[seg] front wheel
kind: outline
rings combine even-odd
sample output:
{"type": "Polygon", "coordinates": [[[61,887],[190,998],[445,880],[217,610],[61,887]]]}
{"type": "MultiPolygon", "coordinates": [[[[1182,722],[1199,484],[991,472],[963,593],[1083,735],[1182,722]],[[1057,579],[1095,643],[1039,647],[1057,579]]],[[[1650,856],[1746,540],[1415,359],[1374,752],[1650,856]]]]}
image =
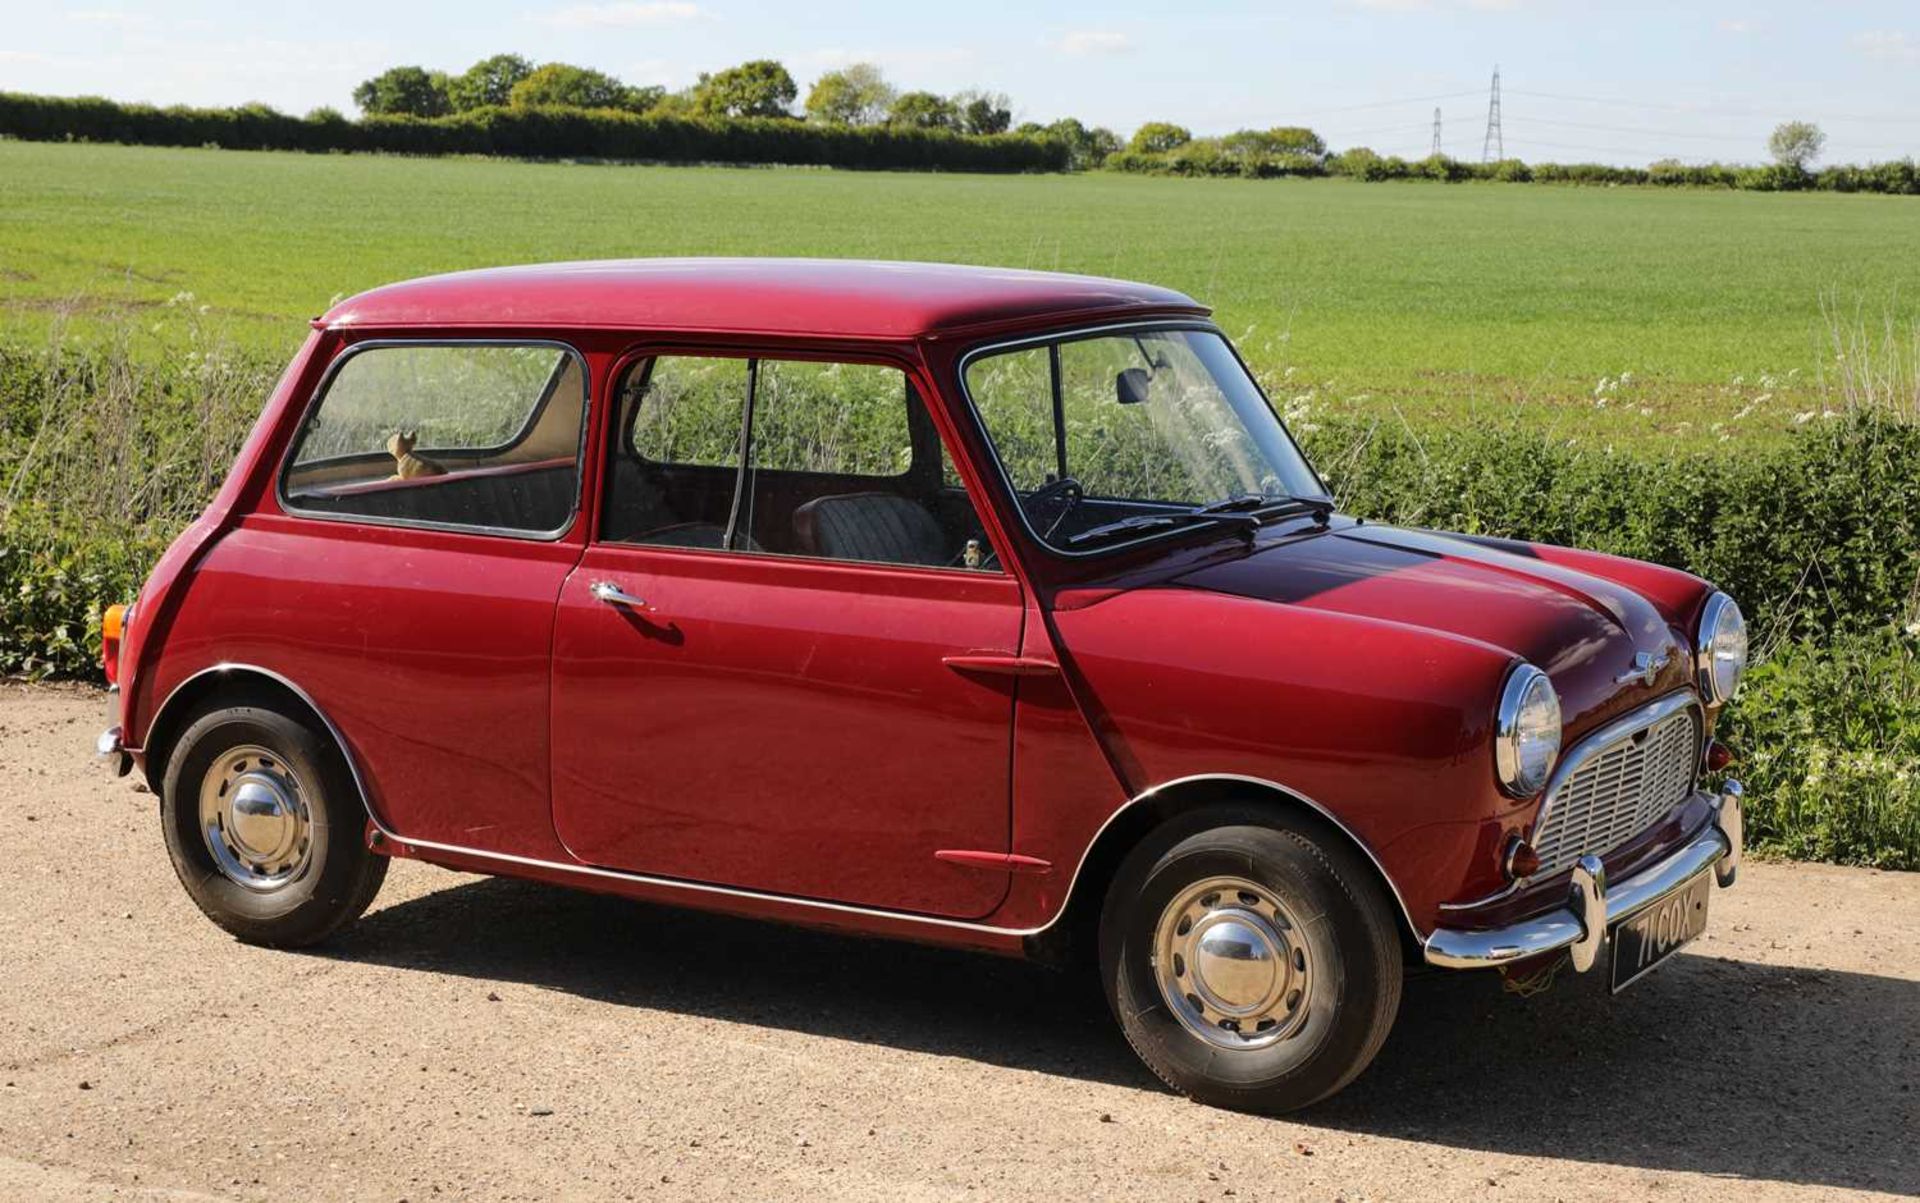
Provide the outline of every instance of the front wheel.
{"type": "Polygon", "coordinates": [[[369,851],[362,840],[366,816],[342,756],[325,733],[263,700],[234,699],[207,705],[192,719],[169,757],[161,798],[162,825],[170,858],[190,897],[211,920],[244,942],[280,947],[301,947],[322,941],[365,912],[384,880],[388,860],[369,851]]]}
{"type": "Polygon", "coordinates": [[[1396,920],[1374,876],[1346,847],[1332,844],[1317,829],[1263,809],[1212,808],[1176,819],[1153,834],[1125,860],[1106,898],[1101,921],[1101,966],[1110,1004],[1128,1039],[1147,1066],[1171,1087],[1199,1101],[1236,1110],[1275,1114],[1304,1107],[1335,1093],[1359,1075],[1378,1052],[1394,1022],[1401,990],[1402,965],[1396,920]]]}

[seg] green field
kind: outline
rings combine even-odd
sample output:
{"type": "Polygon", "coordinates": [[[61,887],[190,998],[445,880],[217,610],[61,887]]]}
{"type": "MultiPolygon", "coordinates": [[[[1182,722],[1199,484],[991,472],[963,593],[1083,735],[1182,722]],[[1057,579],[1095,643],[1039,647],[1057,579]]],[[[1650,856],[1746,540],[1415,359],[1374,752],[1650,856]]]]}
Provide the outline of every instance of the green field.
{"type": "Polygon", "coordinates": [[[331,299],[389,280],[478,265],[592,257],[688,254],[808,255],[963,261],[1109,274],[1173,285],[1208,303],[1282,398],[1427,422],[1521,416],[1570,435],[1633,442],[1785,430],[1814,403],[1816,378],[1830,360],[1822,297],[1836,297],[1848,320],[1911,322],[1920,310],[1920,202],[1900,197],[1311,180],[1242,182],[1100,176],[993,177],[774,169],[666,168],[0,143],[0,340],[32,343],[57,322],[81,332],[122,324],[187,292],[213,325],[243,343],[283,352],[331,299]]]}

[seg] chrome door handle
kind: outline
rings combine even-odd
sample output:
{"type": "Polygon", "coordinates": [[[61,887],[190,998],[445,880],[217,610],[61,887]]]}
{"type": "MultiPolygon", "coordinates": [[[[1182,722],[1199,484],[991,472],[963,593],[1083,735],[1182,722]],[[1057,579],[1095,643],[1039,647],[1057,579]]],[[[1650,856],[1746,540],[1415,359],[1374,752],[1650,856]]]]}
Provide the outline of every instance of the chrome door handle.
{"type": "Polygon", "coordinates": [[[647,609],[647,603],[644,599],[629,593],[614,583],[607,581],[598,581],[591,584],[590,592],[598,600],[609,604],[639,609],[647,609]]]}

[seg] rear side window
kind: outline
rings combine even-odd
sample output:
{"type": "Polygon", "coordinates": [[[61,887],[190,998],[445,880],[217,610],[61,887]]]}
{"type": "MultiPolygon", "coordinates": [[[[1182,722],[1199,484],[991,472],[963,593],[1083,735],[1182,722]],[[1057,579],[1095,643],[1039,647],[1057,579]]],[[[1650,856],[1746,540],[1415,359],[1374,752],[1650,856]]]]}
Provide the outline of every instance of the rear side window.
{"type": "Polygon", "coordinates": [[[566,528],[576,507],[586,380],[583,364],[569,349],[551,344],[422,344],[377,344],[349,353],[336,367],[301,427],[281,486],[288,509],[393,523],[476,529],[528,535],[553,535],[566,528]]]}

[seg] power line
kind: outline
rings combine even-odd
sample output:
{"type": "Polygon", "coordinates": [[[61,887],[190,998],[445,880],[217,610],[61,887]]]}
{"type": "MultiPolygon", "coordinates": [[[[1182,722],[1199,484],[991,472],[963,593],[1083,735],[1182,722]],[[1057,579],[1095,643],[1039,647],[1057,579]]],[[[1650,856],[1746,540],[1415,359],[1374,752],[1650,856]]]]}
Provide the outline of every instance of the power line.
{"type": "Polygon", "coordinates": [[[1743,140],[1753,136],[1745,133],[1705,133],[1676,131],[1646,127],[1627,127],[1534,117],[1529,115],[1518,118],[1523,125],[1547,125],[1596,131],[1641,134],[1662,138],[1680,138],[1700,140],[1743,140]]]}
{"type": "MultiPolygon", "coordinates": [[[[1724,106],[1695,106],[1583,96],[1549,92],[1511,89],[1512,94],[1545,99],[1679,113],[1755,117],[1771,120],[1777,119],[1782,107],[1815,109],[1819,106],[1784,106],[1765,110],[1724,106]]],[[[1920,124],[1920,117],[1913,114],[1828,114],[1820,114],[1821,120],[1872,122],[1913,125],[1920,124]]]]}
{"type": "Polygon", "coordinates": [[[1351,105],[1295,111],[1294,116],[1305,117],[1439,101],[1480,95],[1479,89],[1465,91],[1395,99],[1351,105]]]}

